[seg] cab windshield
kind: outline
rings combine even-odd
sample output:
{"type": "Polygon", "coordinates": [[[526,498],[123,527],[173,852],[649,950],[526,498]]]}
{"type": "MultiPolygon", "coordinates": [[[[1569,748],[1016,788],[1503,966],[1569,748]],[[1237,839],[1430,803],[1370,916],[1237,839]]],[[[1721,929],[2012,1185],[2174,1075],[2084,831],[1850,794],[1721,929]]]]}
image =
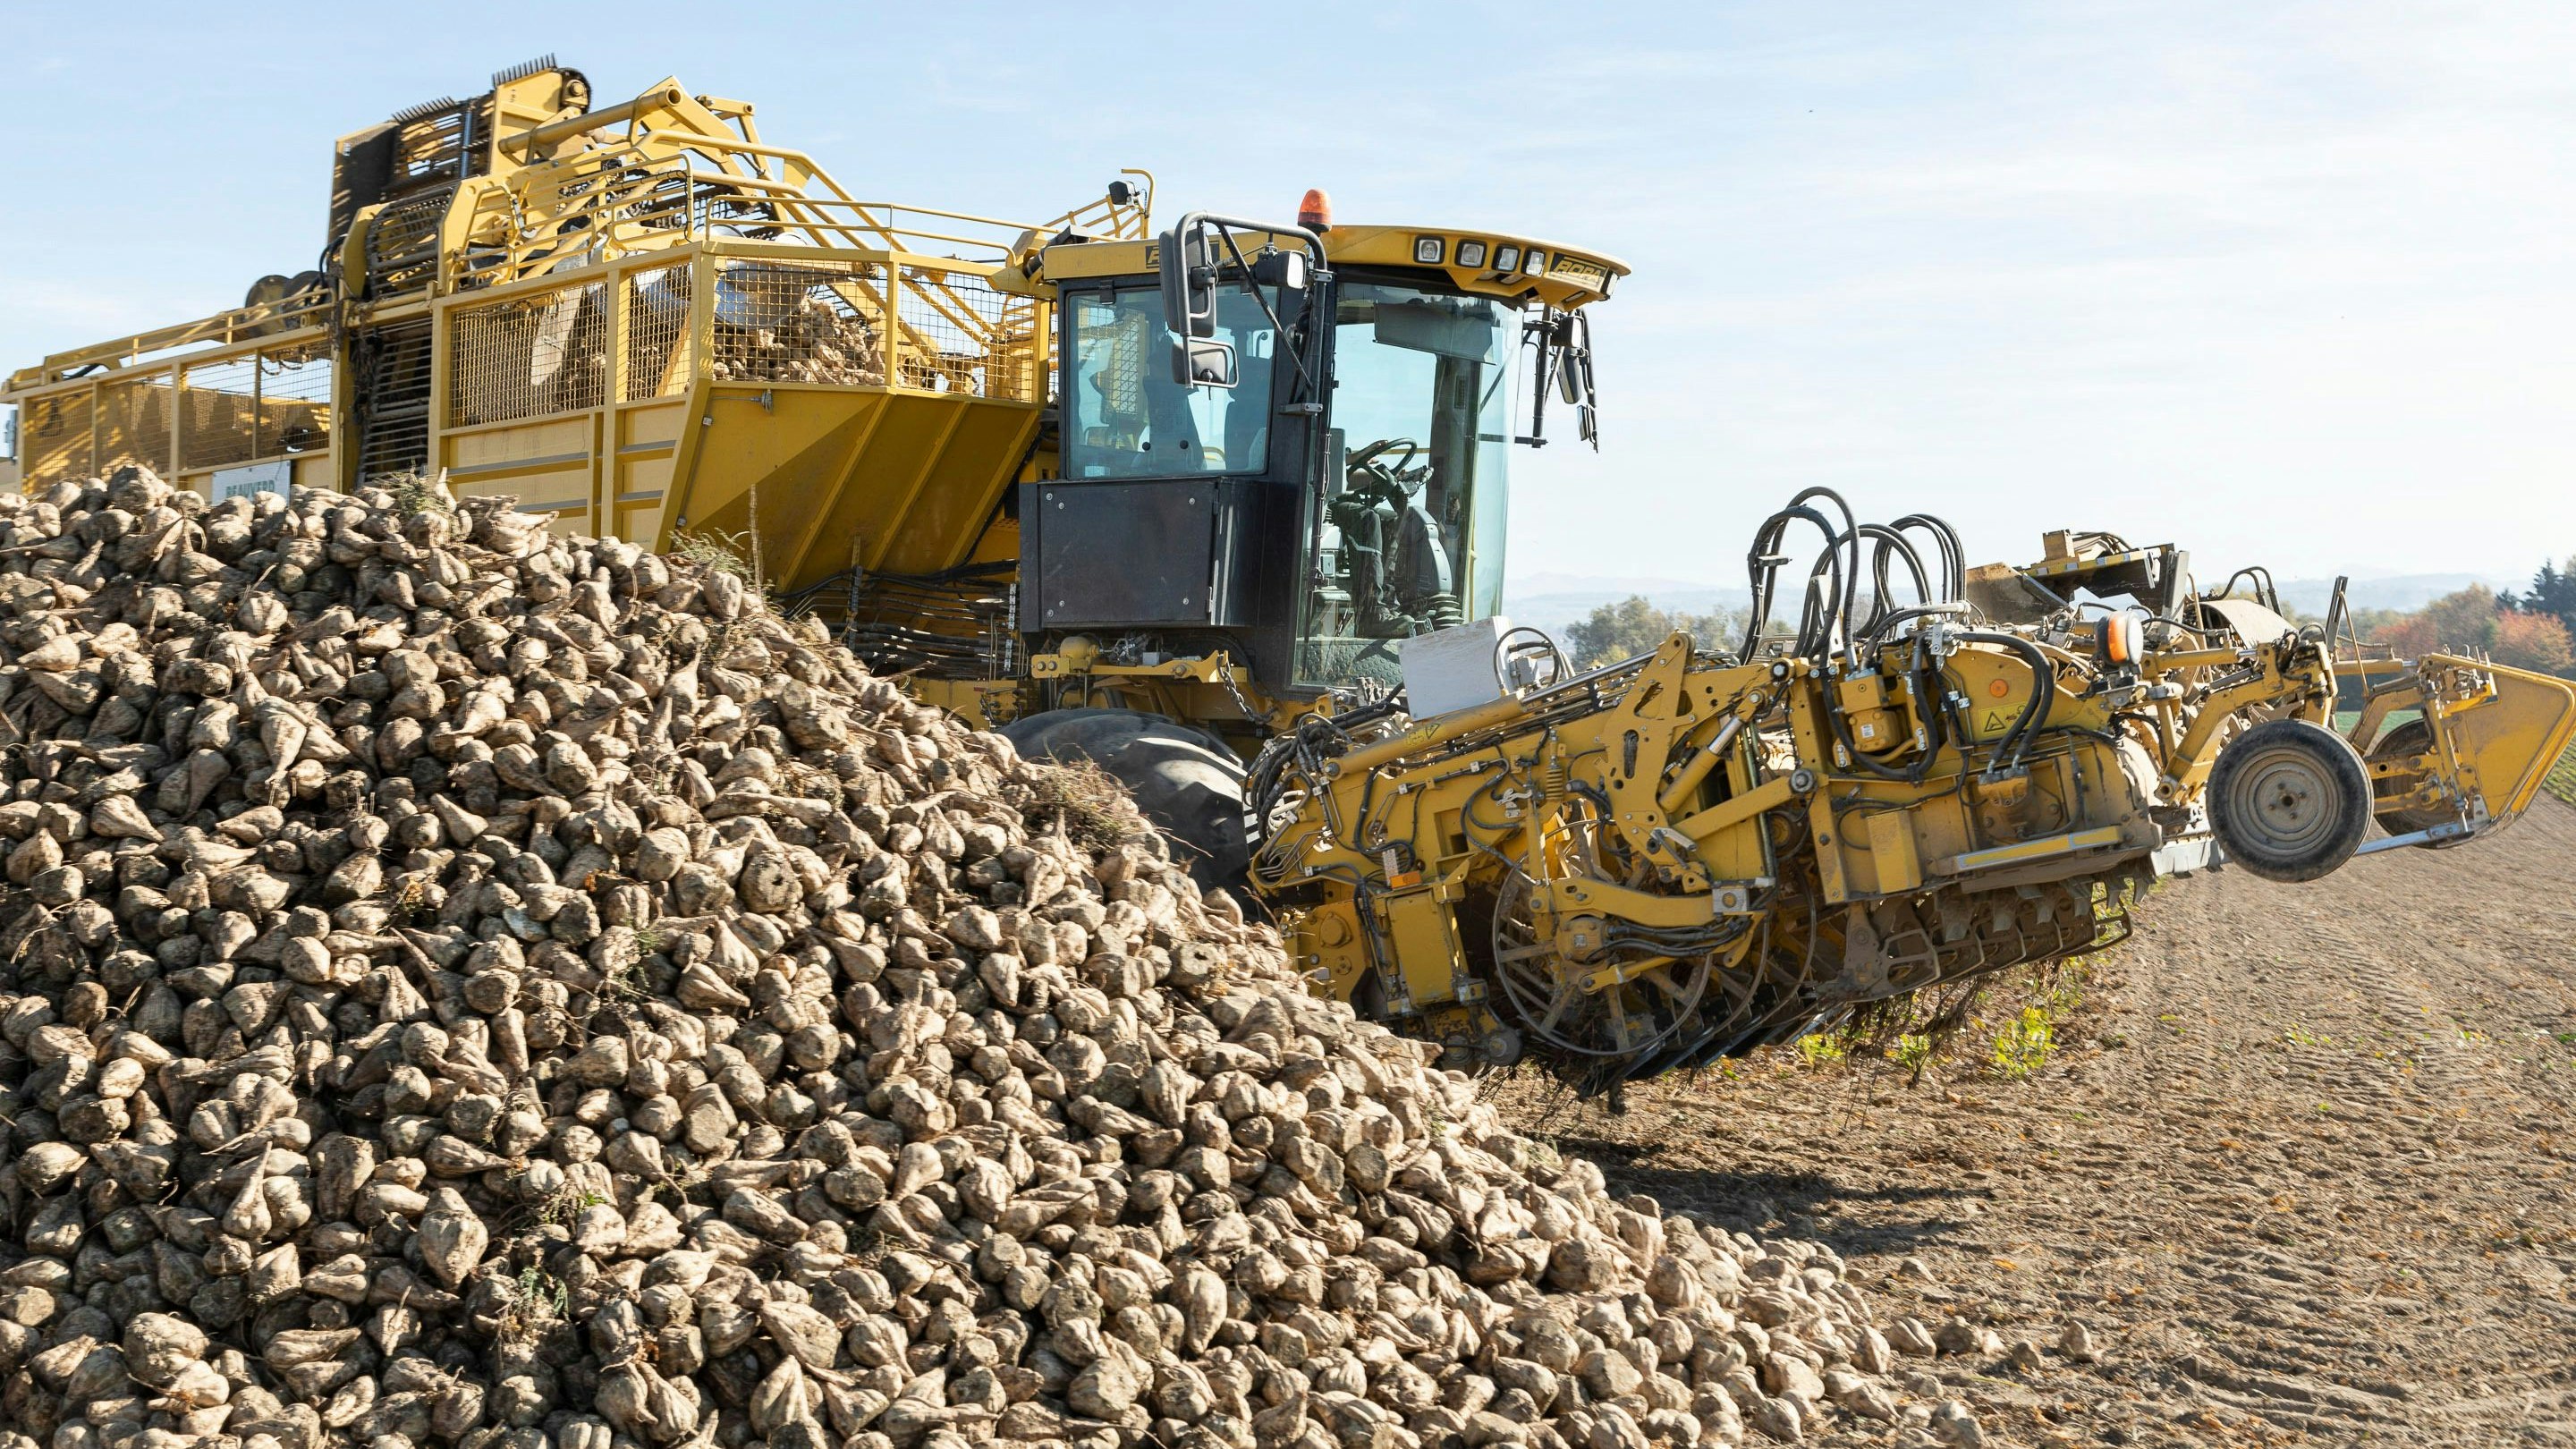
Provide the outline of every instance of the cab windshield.
{"type": "Polygon", "coordinates": [[[1229,283],[1216,290],[1216,338],[1234,347],[1239,379],[1234,389],[1176,384],[1170,375],[1160,293],[1156,287],[1131,287],[1071,294],[1073,359],[1070,371],[1064,473],[1069,478],[1159,477],[1259,471],[1266,465],[1273,411],[1271,388],[1278,334],[1258,300],[1243,284],[1229,283]]]}
{"type": "Polygon", "coordinates": [[[1389,283],[1350,280],[1337,291],[1335,380],[1327,441],[1325,492],[1301,632],[1298,681],[1309,686],[1400,680],[1394,641],[1491,614],[1499,599],[1504,558],[1512,366],[1518,351],[1520,316],[1511,303],[1389,283]]]}

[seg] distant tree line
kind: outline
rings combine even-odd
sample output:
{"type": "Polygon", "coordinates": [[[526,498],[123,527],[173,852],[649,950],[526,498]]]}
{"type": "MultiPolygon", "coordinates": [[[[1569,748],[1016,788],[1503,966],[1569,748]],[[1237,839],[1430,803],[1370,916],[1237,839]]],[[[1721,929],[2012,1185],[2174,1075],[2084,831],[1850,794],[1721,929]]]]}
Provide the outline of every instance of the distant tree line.
{"type": "Polygon", "coordinates": [[[2531,589],[2519,595],[2509,592],[2499,596],[2499,603],[2504,609],[2553,617],[2568,631],[2576,634],[2576,557],[2571,557],[2564,569],[2545,560],[2536,573],[2531,589]]]}
{"type": "Polygon", "coordinates": [[[2576,643],[2571,643],[2571,631],[2576,629],[2576,558],[2565,568],[2544,561],[2528,591],[2496,593],[2479,584],[2435,600],[2413,613],[2391,614],[2379,611],[2356,621],[2372,639],[2409,656],[2431,651],[2482,652],[2504,665],[2576,678],[2576,643]]]}

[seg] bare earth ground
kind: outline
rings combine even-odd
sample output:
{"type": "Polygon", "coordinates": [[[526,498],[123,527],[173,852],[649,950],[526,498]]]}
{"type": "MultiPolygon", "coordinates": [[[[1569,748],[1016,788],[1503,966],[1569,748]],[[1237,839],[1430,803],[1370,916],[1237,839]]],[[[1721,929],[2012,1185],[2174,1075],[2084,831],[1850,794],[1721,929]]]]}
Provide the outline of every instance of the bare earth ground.
{"type": "MultiPolygon", "coordinates": [[[[2356,861],[2322,882],[2277,887],[2234,869],[2168,885],[2141,906],[2136,937],[2100,962],[2053,1055],[2028,1081],[1998,1080],[1971,1049],[1909,1089],[1904,1071],[1883,1061],[1811,1067],[1794,1052],[1631,1092],[1625,1116],[1576,1103],[1525,1077],[1496,1088],[1515,1122],[1601,1164],[1613,1182],[1751,1229],[1815,1237],[1848,1258],[1885,1319],[1970,1320],[2042,1350],[2026,1371],[1989,1352],[1910,1360],[1918,1404],[1964,1398],[1992,1444],[2576,1444],[2576,1208],[2569,1175],[2576,1148],[2576,809],[2546,797],[2505,834],[2450,851],[2406,850],[2356,861]],[[2058,1346],[2066,1324],[2089,1329],[2101,1361],[2074,1363],[2058,1346]]],[[[1826,1442],[1922,1442],[1920,1431],[1843,1419],[1826,1442]]]]}

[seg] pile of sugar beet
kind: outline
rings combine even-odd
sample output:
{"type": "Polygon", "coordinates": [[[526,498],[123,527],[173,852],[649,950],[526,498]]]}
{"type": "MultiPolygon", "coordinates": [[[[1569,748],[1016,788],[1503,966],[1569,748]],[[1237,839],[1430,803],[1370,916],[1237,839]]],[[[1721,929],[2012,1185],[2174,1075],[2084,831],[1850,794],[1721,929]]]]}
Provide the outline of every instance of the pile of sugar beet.
{"type": "Polygon", "coordinates": [[[204,501],[135,469],[0,506],[0,1448],[947,1449],[996,1441],[1108,1446],[1687,1445],[1835,1431],[1973,1440],[1957,1406],[1897,1408],[1887,1343],[1827,1250],[1755,1241],[1605,1190],[1598,1170],[1513,1135],[1423,1048],[1304,993],[1273,935],[1171,863],[1161,844],[1074,819],[1052,772],[867,674],[814,623],[782,621],[736,574],[547,531],[505,500],[452,501],[433,486],[204,501]]]}

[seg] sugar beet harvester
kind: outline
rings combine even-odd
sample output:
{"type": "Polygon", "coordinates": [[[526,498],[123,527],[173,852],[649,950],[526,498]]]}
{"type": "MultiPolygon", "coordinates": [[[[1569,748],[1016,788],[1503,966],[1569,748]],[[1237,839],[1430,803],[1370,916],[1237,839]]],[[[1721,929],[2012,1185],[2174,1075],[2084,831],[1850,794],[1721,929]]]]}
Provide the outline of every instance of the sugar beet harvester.
{"type": "MultiPolygon", "coordinates": [[[[596,108],[585,77],[548,59],[501,73],[480,97],[421,105],[339,141],[320,264],[259,282],[240,309],[50,357],[9,377],[30,490],[143,464],[211,496],[428,475],[460,494],[509,494],[562,529],[741,555],[787,608],[819,614],[876,667],[1036,753],[1087,756],[1124,780],[1211,880],[1243,882],[1267,902],[1322,989],[1449,1047],[1460,1065],[1538,1057],[1589,1086],[1782,1039],[1877,999],[2095,947],[2119,930],[2136,881],[2227,856],[2282,879],[2319,875],[2361,849],[2459,844],[2523,810],[2576,723],[2568,686],[2467,658],[2378,659],[2230,587],[2197,593],[2177,552],[2064,534],[2032,569],[1965,569],[1956,537],[1932,518],[1860,526],[1830,497],[1804,496],[1766,528],[1752,559],[1757,599],[1771,598],[1793,524],[1821,532],[1799,623],[1725,643],[1674,638],[1649,657],[1577,675],[1543,638],[1498,624],[1509,450],[1543,441],[1551,397],[1589,439],[1596,411],[1586,313],[1627,271],[1604,255],[1475,227],[1333,226],[1318,195],[1292,224],[1191,214],[1157,236],[1146,172],[1037,226],[857,199],[806,155],[762,140],[750,105],[664,83],[596,108]]],[[[435,598],[394,570],[387,608],[435,598]]]]}
{"type": "Polygon", "coordinates": [[[594,108],[587,79],[548,60],[501,73],[483,96],[418,106],[338,142],[321,261],[311,272],[263,279],[241,309],[56,355],[11,376],[30,488],[140,462],[212,495],[291,482],[338,488],[390,474],[442,475],[458,494],[510,494],[560,527],[655,545],[733,541],[780,598],[845,626],[855,648],[928,698],[996,727],[1059,707],[1115,706],[1197,724],[1243,752],[1349,679],[1394,680],[1396,641],[1425,626],[1492,614],[1499,594],[1511,440],[1593,415],[1582,308],[1607,296],[1626,268],[1602,255],[1481,228],[1328,225],[1253,226],[1196,216],[1156,239],[1151,176],[1129,171],[1093,200],[1034,225],[858,199],[809,156],[764,141],[750,105],[664,81],[619,104],[594,108]],[[1164,261],[1186,251],[1196,315],[1181,381],[1165,329],[1164,261]],[[1560,412],[1513,411],[1524,353],[1560,412]]]}

